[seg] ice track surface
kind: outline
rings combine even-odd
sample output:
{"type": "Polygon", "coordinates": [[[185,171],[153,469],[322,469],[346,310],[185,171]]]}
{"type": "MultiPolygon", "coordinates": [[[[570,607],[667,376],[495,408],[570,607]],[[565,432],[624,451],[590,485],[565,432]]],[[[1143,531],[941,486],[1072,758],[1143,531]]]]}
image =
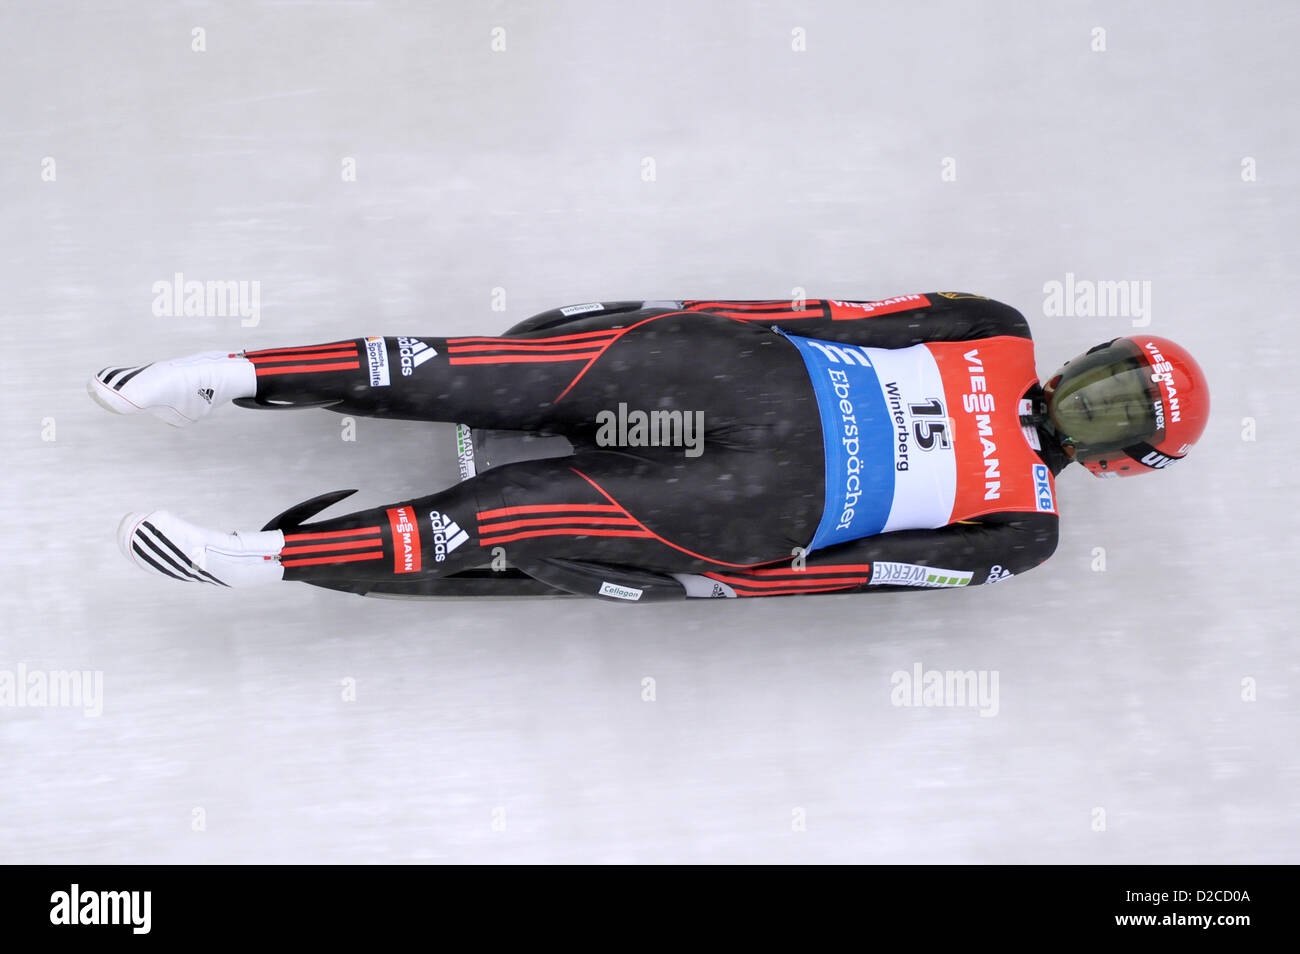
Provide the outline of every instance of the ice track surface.
{"type": "Polygon", "coordinates": [[[630,6],[595,3],[136,5],[8,3],[0,14],[0,268],[4,330],[4,584],[0,671],[102,671],[102,710],[0,706],[0,862],[493,861],[1294,862],[1300,859],[1296,601],[1297,377],[1295,372],[1298,128],[1278,111],[1296,100],[1297,10],[1276,3],[1004,4],[682,3],[630,6]],[[1107,484],[1070,470],[1058,482],[1063,532],[1057,556],[1032,575],[972,591],[640,606],[584,602],[429,604],[365,600],[298,585],[242,593],[150,579],[121,559],[113,532],[123,512],[164,507],[198,523],[253,529],[290,504],[334,488],[361,487],[357,507],[418,495],[456,479],[449,427],[358,420],[352,443],[329,412],[257,413],[230,408],[187,430],[104,414],[82,387],[93,370],[216,348],[272,347],[367,334],[495,334],[536,310],[601,298],[879,296],[953,287],[1012,302],[1031,318],[1043,374],[1090,345],[1132,331],[1131,317],[1045,317],[1043,285],[1076,279],[1151,281],[1151,328],[1198,354],[1215,389],[1211,427],[1189,458],[1163,475],[1107,484]],[[152,284],[185,278],[260,282],[260,320],[154,316],[152,284]],[[923,669],[997,671],[998,710],[893,706],[891,674],[923,669]]]}

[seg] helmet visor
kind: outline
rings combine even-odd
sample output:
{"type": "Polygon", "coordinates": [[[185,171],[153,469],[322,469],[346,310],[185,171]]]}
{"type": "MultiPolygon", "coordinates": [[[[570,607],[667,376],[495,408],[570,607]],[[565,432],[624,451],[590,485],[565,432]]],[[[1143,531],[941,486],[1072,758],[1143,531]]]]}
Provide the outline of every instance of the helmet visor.
{"type": "Polygon", "coordinates": [[[1117,339],[1071,362],[1062,370],[1060,380],[1052,394],[1050,413],[1059,433],[1075,445],[1077,458],[1084,459],[1092,455],[1110,453],[1139,442],[1158,443],[1164,434],[1158,424],[1156,409],[1161,396],[1148,364],[1135,344],[1125,339],[1117,339]]]}

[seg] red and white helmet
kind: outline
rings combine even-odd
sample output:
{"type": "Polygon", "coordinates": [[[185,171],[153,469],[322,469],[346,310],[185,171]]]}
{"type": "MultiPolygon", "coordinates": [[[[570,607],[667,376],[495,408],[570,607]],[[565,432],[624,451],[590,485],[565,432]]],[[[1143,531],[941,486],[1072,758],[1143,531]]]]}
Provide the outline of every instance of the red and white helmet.
{"type": "Polygon", "coordinates": [[[1185,349],[1166,338],[1138,334],[1101,344],[1067,363],[1044,385],[1050,419],[1064,448],[1098,477],[1133,476],[1161,469],[1182,458],[1203,433],[1208,420],[1210,404],[1208,383],[1199,365],[1185,349]]]}

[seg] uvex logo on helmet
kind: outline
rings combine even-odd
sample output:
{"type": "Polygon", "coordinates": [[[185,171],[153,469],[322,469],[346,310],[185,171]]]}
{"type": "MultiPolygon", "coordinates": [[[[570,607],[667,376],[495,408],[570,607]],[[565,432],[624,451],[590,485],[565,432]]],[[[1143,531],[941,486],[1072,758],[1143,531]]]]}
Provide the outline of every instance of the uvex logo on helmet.
{"type": "Polygon", "coordinates": [[[1093,474],[1101,477],[1132,476],[1163,469],[1183,457],[1203,433],[1207,424],[1210,404],[1208,384],[1203,371],[1188,351],[1169,339],[1146,335],[1137,335],[1118,340],[1131,342],[1140,354],[1156,391],[1152,409],[1156,427],[1155,433],[1100,458],[1082,461],[1093,474]]]}

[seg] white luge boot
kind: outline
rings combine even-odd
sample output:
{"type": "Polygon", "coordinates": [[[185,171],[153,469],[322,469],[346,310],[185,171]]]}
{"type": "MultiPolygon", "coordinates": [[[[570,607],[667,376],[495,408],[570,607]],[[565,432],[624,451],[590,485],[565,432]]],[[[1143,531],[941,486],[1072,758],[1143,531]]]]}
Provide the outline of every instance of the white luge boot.
{"type": "Polygon", "coordinates": [[[260,585],[282,580],[284,574],[278,555],[285,543],[282,531],[221,532],[193,525],[162,509],[148,513],[129,513],[121,520],[117,535],[120,548],[130,561],[148,572],[177,580],[233,587],[260,585]]]}
{"type": "Polygon", "coordinates": [[[91,398],[109,411],[120,414],[132,414],[145,411],[176,427],[187,426],[205,415],[215,406],[235,398],[255,396],[257,383],[255,366],[240,354],[225,352],[207,352],[140,366],[110,366],[93,375],[86,384],[91,398]]]}

